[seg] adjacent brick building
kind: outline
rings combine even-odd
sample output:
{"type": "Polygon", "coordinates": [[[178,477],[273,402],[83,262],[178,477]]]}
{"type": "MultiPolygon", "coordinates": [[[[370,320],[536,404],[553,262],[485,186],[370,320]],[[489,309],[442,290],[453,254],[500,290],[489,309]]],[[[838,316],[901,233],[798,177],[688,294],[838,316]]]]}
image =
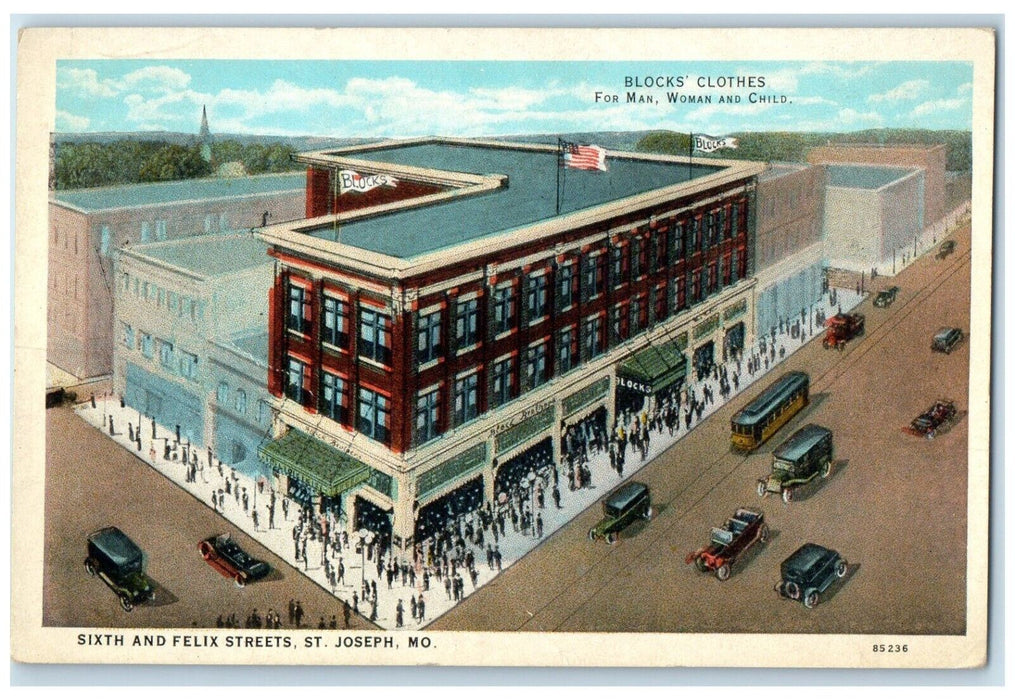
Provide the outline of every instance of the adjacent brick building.
{"type": "Polygon", "coordinates": [[[266,212],[270,222],[298,219],[304,214],[304,173],[234,178],[220,178],[51,192],[49,206],[48,303],[48,362],[79,378],[105,375],[111,371],[114,339],[112,253],[124,246],[196,236],[260,226],[266,212]]]}

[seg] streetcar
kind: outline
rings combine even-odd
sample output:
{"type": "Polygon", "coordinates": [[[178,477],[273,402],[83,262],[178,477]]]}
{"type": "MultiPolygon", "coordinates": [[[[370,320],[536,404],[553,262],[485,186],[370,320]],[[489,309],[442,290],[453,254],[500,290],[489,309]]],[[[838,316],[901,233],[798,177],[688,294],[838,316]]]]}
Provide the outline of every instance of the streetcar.
{"type": "Polygon", "coordinates": [[[746,406],[731,417],[731,441],[733,450],[750,452],[756,449],[773,435],[809,402],[809,376],[802,372],[789,372],[772,384],[746,406]]]}

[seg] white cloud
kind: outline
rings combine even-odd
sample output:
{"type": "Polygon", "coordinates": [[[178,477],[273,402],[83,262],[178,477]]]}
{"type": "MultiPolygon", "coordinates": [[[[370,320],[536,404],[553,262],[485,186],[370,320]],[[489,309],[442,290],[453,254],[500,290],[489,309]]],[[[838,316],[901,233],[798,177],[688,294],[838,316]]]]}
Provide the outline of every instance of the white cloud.
{"type": "Polygon", "coordinates": [[[913,100],[930,87],[930,80],[918,79],[904,82],[897,86],[883,93],[869,95],[866,101],[875,103],[887,101],[913,100]]]}
{"type": "Polygon", "coordinates": [[[119,92],[119,88],[110,80],[99,80],[97,72],[92,69],[66,68],[59,68],[57,72],[56,84],[58,91],[64,91],[90,98],[102,98],[115,97],[119,92]]]}
{"type": "Polygon", "coordinates": [[[865,76],[873,70],[874,66],[870,64],[857,65],[852,63],[838,64],[832,64],[821,62],[815,62],[804,65],[799,71],[799,75],[813,75],[830,74],[845,79],[859,78],[865,76]]]}
{"type": "Polygon", "coordinates": [[[957,93],[961,95],[971,93],[974,85],[970,82],[966,82],[958,86],[957,93]]]}
{"type": "Polygon", "coordinates": [[[852,108],[843,108],[837,114],[837,122],[844,126],[848,126],[860,124],[879,124],[883,122],[882,116],[876,112],[860,112],[852,108]]]}
{"type": "Polygon", "coordinates": [[[67,132],[82,131],[87,129],[90,124],[90,119],[86,117],[73,114],[63,110],[56,110],[55,128],[59,131],[67,132]]]}
{"type": "Polygon", "coordinates": [[[121,89],[125,91],[130,90],[158,94],[186,88],[191,80],[190,75],[181,70],[167,66],[151,66],[133,71],[125,75],[120,82],[121,89]]]}
{"type": "Polygon", "coordinates": [[[921,103],[914,108],[910,113],[910,117],[919,117],[940,111],[953,111],[964,107],[969,103],[965,97],[941,99],[921,103]]]}

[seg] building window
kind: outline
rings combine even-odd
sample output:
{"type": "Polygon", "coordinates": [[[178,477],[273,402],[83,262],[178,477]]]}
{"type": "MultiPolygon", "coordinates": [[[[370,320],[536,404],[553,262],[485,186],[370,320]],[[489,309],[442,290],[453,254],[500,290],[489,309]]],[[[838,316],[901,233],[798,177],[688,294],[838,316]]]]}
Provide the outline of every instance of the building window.
{"type": "Polygon", "coordinates": [[[160,363],[163,368],[169,370],[175,369],[173,367],[173,345],[163,340],[160,344],[160,363]]]}
{"type": "Polygon", "coordinates": [[[493,326],[495,335],[508,332],[514,328],[515,324],[515,313],[514,292],[512,284],[497,288],[494,292],[493,311],[493,326]]]}
{"type": "Polygon", "coordinates": [[[140,239],[142,243],[150,242],[151,238],[151,227],[150,222],[146,221],[141,222],[140,239]]]}
{"type": "Polygon", "coordinates": [[[526,367],[527,387],[534,388],[546,383],[548,379],[547,368],[547,347],[545,342],[528,349],[526,361],[526,367]]]}
{"type": "Polygon", "coordinates": [[[389,316],[364,307],[360,307],[359,357],[372,360],[386,366],[391,366],[391,321],[389,316]]]}
{"type": "Polygon", "coordinates": [[[675,224],[671,238],[671,242],[673,253],[673,258],[674,262],[678,261],[684,258],[684,245],[685,223],[682,221],[675,224]]]}
{"type": "Polygon", "coordinates": [[[603,293],[603,256],[598,256],[586,258],[583,273],[583,283],[585,298],[592,299],[603,293]]]}
{"type": "Polygon", "coordinates": [[[289,305],[287,317],[287,328],[303,334],[308,334],[310,326],[310,316],[311,312],[308,292],[303,287],[290,283],[288,296],[289,300],[289,305]]]}
{"type": "Polygon", "coordinates": [[[156,220],[155,225],[155,234],[156,240],[161,241],[166,240],[167,236],[167,222],[164,220],[156,220]]]}
{"type": "Polygon", "coordinates": [[[460,302],[457,305],[456,316],[456,340],[458,348],[466,348],[478,344],[478,300],[473,299],[468,301],[460,302]]]}
{"type": "Polygon", "coordinates": [[[342,424],[349,423],[346,411],[347,403],[347,391],[345,379],[326,371],[322,371],[320,412],[328,417],[342,424]]]}
{"type": "Polygon", "coordinates": [[[512,379],[512,359],[508,358],[494,364],[491,371],[491,392],[490,401],[491,407],[497,407],[503,405],[511,400],[513,383],[512,379]]]}
{"type": "Polygon", "coordinates": [[[630,317],[631,313],[627,305],[623,304],[617,304],[613,309],[613,319],[612,330],[613,336],[618,343],[627,340],[630,336],[630,317]]]}
{"type": "Polygon", "coordinates": [[[109,225],[102,225],[100,231],[100,253],[103,257],[108,255],[111,242],[111,230],[109,225]]]}
{"type": "Polygon", "coordinates": [[[541,274],[539,275],[530,277],[527,292],[527,308],[528,318],[530,322],[545,317],[548,312],[547,306],[548,296],[546,275],[541,274]]]}
{"type": "Polygon", "coordinates": [[[184,377],[192,380],[197,378],[197,373],[198,359],[196,355],[182,351],[180,353],[180,374],[184,377]]]}
{"type": "Polygon", "coordinates": [[[286,388],[285,394],[289,398],[302,405],[304,398],[304,381],[307,367],[305,363],[291,356],[288,361],[286,388]]]}
{"type": "Polygon", "coordinates": [[[459,426],[477,417],[478,413],[478,374],[474,373],[456,381],[454,387],[454,417],[455,425],[459,426]]]}
{"type": "Polygon", "coordinates": [[[687,304],[685,282],[684,277],[679,277],[673,281],[676,310],[679,311],[685,309],[687,304]]]}
{"type": "Polygon", "coordinates": [[[429,390],[418,394],[416,403],[415,424],[415,444],[421,445],[437,437],[439,433],[439,387],[434,387],[429,390]]]}
{"type": "Polygon", "coordinates": [[[228,226],[228,218],[226,212],[220,212],[218,219],[218,226],[220,231],[226,230],[228,226]]]}
{"type": "Polygon", "coordinates": [[[359,388],[359,394],[357,430],[367,436],[379,442],[387,444],[389,440],[389,401],[385,396],[365,388],[359,388]]]}
{"type": "Polygon", "coordinates": [[[587,357],[592,359],[600,355],[604,352],[603,334],[603,318],[599,315],[586,318],[584,322],[582,331],[587,357]]]}
{"type": "Polygon", "coordinates": [[[213,219],[212,215],[206,215],[204,221],[204,233],[210,233],[212,230],[212,225],[213,219]]]}
{"type": "Polygon", "coordinates": [[[655,290],[654,307],[654,317],[657,322],[664,320],[667,316],[667,300],[665,283],[657,286],[655,290]]]}
{"type": "Polygon", "coordinates": [[[342,348],[347,348],[349,343],[348,326],[348,303],[326,295],[323,298],[322,331],[322,341],[331,345],[342,348]]]}
{"type": "Polygon", "coordinates": [[[635,333],[645,330],[648,324],[648,307],[645,295],[641,295],[631,300],[631,316],[635,333]]]}
{"type": "Polygon", "coordinates": [[[441,314],[439,310],[418,317],[417,326],[417,363],[423,364],[433,361],[439,358],[443,352],[441,341],[441,314]]]}
{"type": "Polygon", "coordinates": [[[216,401],[221,405],[226,405],[228,401],[229,388],[226,382],[220,382],[217,388],[216,401]]]}
{"type": "Polygon", "coordinates": [[[655,271],[660,271],[666,268],[669,264],[668,255],[669,250],[666,231],[664,230],[657,230],[651,244],[655,246],[655,271]]]}
{"type": "Polygon", "coordinates": [[[627,275],[626,274],[624,255],[625,252],[622,246],[613,246],[610,254],[611,276],[612,282],[614,289],[625,283],[627,275]]]}
{"type": "Polygon", "coordinates": [[[636,279],[646,274],[648,267],[648,247],[645,241],[641,239],[632,239],[632,276],[636,279]]]}
{"type": "Polygon", "coordinates": [[[701,241],[701,217],[695,217],[691,219],[690,226],[690,249],[691,255],[700,249],[701,241]]]}
{"type": "Polygon", "coordinates": [[[709,263],[706,280],[707,282],[706,287],[710,295],[711,294],[717,292],[719,288],[719,277],[716,262],[709,263]]]}
{"type": "Polygon", "coordinates": [[[135,346],[135,337],[133,328],[128,324],[121,322],[121,328],[122,332],[121,337],[123,345],[133,350],[135,346]]]}
{"type": "Polygon", "coordinates": [[[731,210],[731,224],[730,229],[732,237],[736,237],[739,233],[740,213],[740,207],[739,203],[733,203],[731,210]]]}
{"type": "Polygon", "coordinates": [[[574,262],[568,262],[563,264],[558,268],[557,275],[557,297],[556,304],[558,311],[564,311],[568,309],[573,305],[574,299],[573,289],[574,281],[574,262]]]}
{"type": "Polygon", "coordinates": [[[179,299],[177,293],[169,291],[171,292],[167,292],[167,307],[170,312],[175,312],[178,308],[178,303],[179,299]]]}
{"type": "Polygon", "coordinates": [[[234,407],[236,412],[241,415],[245,415],[247,407],[247,396],[245,391],[241,389],[238,389],[235,394],[234,407]]]}
{"type": "Polygon", "coordinates": [[[730,284],[735,284],[738,280],[739,273],[738,256],[738,251],[735,247],[731,252],[730,273],[730,284]]]}
{"type": "Polygon", "coordinates": [[[563,374],[575,368],[578,364],[576,341],[575,326],[569,326],[560,330],[558,334],[558,338],[556,370],[558,374],[563,374]]]}

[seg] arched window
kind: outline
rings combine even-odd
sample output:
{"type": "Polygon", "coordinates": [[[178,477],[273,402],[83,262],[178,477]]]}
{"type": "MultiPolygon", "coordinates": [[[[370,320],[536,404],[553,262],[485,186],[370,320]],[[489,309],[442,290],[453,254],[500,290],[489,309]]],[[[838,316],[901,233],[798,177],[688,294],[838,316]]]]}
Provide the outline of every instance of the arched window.
{"type": "Polygon", "coordinates": [[[217,393],[217,399],[218,403],[222,404],[226,404],[228,400],[228,385],[224,382],[220,382],[218,386],[217,393]]]}

